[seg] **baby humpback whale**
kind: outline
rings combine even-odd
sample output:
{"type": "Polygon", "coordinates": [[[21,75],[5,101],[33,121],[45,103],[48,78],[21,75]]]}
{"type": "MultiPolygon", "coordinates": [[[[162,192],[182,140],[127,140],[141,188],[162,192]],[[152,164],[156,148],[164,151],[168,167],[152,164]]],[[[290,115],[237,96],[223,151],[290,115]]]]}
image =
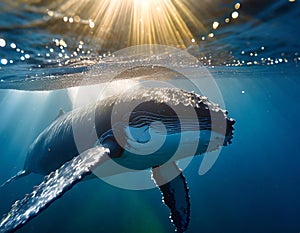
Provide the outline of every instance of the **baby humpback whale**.
{"type": "Polygon", "coordinates": [[[96,169],[99,176],[108,176],[125,172],[129,169],[140,170],[152,168],[152,178],[161,191],[165,205],[169,206],[172,221],[178,232],[186,232],[190,219],[190,203],[187,184],[185,178],[175,162],[179,159],[200,154],[217,149],[222,146],[230,143],[233,136],[233,126],[235,121],[227,116],[227,112],[208,100],[207,98],[194,93],[175,88],[140,88],[142,89],[127,92],[121,96],[113,96],[86,107],[76,109],[68,113],[61,112],[55,121],[42,131],[32,144],[29,149],[23,170],[5,184],[30,173],[37,173],[46,175],[43,182],[21,200],[15,203],[8,214],[4,216],[0,223],[0,232],[13,232],[29,221],[84,178],[93,174],[96,169]],[[154,144],[148,143],[158,139],[164,136],[164,142],[158,150],[150,151],[154,144]],[[74,128],[80,129],[83,142],[79,151],[74,128]],[[177,148],[179,143],[184,145],[179,155],[174,156],[174,148],[177,148]],[[118,165],[113,168],[106,165],[112,161],[118,165]],[[123,110],[131,111],[127,114],[128,124],[124,118],[126,114],[123,110]],[[193,143],[197,143],[194,150],[189,150],[193,143]],[[165,127],[160,127],[154,123],[159,121],[165,127]],[[91,136],[95,131],[97,141],[91,136]],[[139,153],[142,150],[148,151],[150,153],[139,153]],[[118,109],[118,115],[114,110],[118,109]],[[134,109],[130,109],[134,104],[134,109]]]}

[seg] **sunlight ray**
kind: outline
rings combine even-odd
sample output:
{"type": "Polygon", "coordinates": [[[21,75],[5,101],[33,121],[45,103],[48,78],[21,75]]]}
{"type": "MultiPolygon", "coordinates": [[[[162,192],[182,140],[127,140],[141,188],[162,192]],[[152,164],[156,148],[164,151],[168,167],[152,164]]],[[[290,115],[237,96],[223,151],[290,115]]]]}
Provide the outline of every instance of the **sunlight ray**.
{"type": "Polygon", "coordinates": [[[55,9],[56,14],[60,15],[64,15],[64,21],[73,24],[72,27],[79,28],[80,24],[78,25],[73,23],[78,21],[87,23],[88,27],[81,28],[78,32],[83,36],[91,34],[98,39],[103,47],[108,47],[117,41],[125,46],[148,44],[161,44],[170,45],[182,48],[195,44],[194,34],[190,30],[206,31],[203,25],[192,12],[190,3],[186,1],[170,0],[100,0],[96,1],[90,0],[83,1],[73,0],[62,1],[58,6],[53,4],[49,6],[49,9],[55,9]]]}

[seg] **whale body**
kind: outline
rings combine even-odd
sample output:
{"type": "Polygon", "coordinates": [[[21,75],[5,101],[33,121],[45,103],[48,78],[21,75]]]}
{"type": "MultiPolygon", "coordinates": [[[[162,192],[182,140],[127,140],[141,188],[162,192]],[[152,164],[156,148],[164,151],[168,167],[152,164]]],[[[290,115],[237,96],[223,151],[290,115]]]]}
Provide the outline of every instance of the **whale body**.
{"type": "Polygon", "coordinates": [[[140,170],[152,168],[152,177],[163,194],[164,203],[170,208],[172,220],[178,232],[184,232],[188,227],[190,216],[190,204],[186,180],[175,162],[182,158],[202,154],[230,144],[233,137],[233,126],[235,121],[228,117],[228,113],[204,97],[194,93],[174,88],[141,88],[141,89],[125,93],[121,96],[113,96],[95,103],[58,116],[34,141],[29,148],[23,171],[19,172],[16,176],[8,180],[5,184],[30,173],[36,173],[46,175],[45,180],[22,200],[13,205],[12,209],[2,220],[0,224],[0,232],[9,232],[19,228],[32,218],[48,207],[49,205],[86,176],[94,175],[92,171],[97,170],[96,175],[103,177],[134,170],[140,170]],[[176,149],[179,144],[183,147],[182,153],[176,154],[176,149]],[[158,150],[152,151],[153,146],[160,144],[158,150]],[[167,178],[171,173],[172,179],[167,178]]]}

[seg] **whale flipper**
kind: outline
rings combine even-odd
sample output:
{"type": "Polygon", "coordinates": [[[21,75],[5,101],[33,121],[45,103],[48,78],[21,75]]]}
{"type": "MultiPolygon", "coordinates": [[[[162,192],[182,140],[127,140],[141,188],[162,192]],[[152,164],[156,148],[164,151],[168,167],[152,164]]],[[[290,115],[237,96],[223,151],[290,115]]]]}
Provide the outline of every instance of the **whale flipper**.
{"type": "Polygon", "coordinates": [[[162,166],[152,168],[152,177],[157,185],[160,189],[162,193],[163,197],[163,201],[166,206],[168,206],[171,212],[171,219],[177,230],[177,232],[185,232],[188,226],[190,219],[190,203],[189,192],[187,184],[185,178],[180,170],[174,162],[173,163],[169,163],[162,166]],[[176,177],[173,179],[171,178],[176,177]]]}
{"type": "Polygon", "coordinates": [[[109,149],[97,146],[97,147],[87,150],[79,156],[75,157],[55,171],[46,176],[43,182],[33,190],[31,194],[25,196],[25,198],[14,203],[11,210],[0,222],[0,232],[12,232],[19,228],[41,212],[41,211],[45,209],[54,201],[59,198],[85,177],[90,174],[95,167],[100,165],[109,159],[109,149]]]}

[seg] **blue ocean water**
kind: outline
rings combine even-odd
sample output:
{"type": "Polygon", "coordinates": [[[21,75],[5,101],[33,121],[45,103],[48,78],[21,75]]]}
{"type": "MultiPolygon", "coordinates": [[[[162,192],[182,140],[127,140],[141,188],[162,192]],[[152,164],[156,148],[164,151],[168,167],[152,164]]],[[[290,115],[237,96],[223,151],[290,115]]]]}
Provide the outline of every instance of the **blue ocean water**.
{"type": "MultiPolygon", "coordinates": [[[[198,176],[198,170],[202,157],[196,157],[184,172],[190,189],[191,205],[191,220],[188,232],[300,232],[299,218],[300,202],[299,138],[298,134],[300,127],[298,122],[300,89],[299,72],[299,34],[300,10],[298,1],[241,1],[240,20],[215,31],[214,40],[207,39],[201,43],[203,35],[198,36],[200,48],[189,47],[190,51],[204,63],[215,79],[220,89],[230,116],[236,119],[233,143],[223,149],[215,165],[206,175],[198,176]]],[[[44,128],[56,118],[59,109],[71,110],[72,106],[67,90],[57,90],[49,92],[14,90],[12,89],[28,89],[37,80],[51,81],[49,74],[58,77],[83,71],[90,65],[99,61],[108,51],[95,49],[95,43],[86,38],[77,38],[71,33],[62,34],[59,30],[50,29],[42,23],[34,24],[45,17],[43,11],[34,11],[22,2],[12,7],[8,1],[0,1],[0,38],[5,41],[5,45],[0,47],[0,123],[0,148],[1,154],[0,184],[22,169],[29,145],[44,128]]],[[[169,210],[162,204],[160,190],[131,191],[114,187],[98,179],[80,183],[17,232],[174,232],[174,228],[169,220],[169,210]]],[[[14,201],[21,198],[42,180],[42,176],[33,174],[12,183],[0,191],[0,215],[7,213],[14,201]]],[[[208,25],[215,21],[220,21],[230,15],[236,2],[227,1],[222,4],[217,1],[214,5],[215,11],[204,21],[208,25]]]]}

